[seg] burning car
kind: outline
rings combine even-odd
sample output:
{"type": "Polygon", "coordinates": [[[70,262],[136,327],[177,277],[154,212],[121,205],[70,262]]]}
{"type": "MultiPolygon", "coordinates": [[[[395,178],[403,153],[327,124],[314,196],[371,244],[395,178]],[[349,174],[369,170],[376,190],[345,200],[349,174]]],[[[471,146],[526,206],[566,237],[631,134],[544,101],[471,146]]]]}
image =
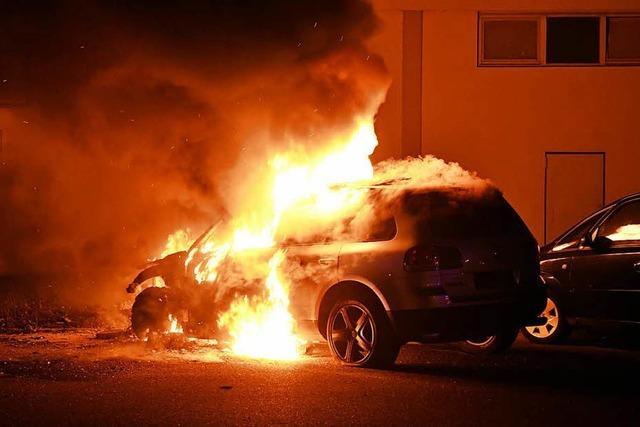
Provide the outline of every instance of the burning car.
{"type": "MultiPolygon", "coordinates": [[[[166,288],[148,288],[138,295],[132,309],[132,328],[140,337],[152,330],[167,330],[171,319],[189,311],[184,331],[222,333],[244,302],[267,292],[269,301],[277,300],[283,308],[262,322],[294,321],[297,330],[325,338],[334,356],[348,366],[383,367],[394,363],[402,344],[411,341],[430,342],[459,341],[465,350],[474,353],[493,353],[507,350],[523,326],[540,324],[539,314],[545,306],[546,294],[540,281],[537,243],[523,222],[497,189],[489,188],[478,191],[461,188],[413,188],[396,182],[366,186],[366,206],[374,211],[367,213],[366,227],[358,222],[358,213],[325,225],[322,232],[307,233],[302,237],[276,233],[276,244],[257,249],[252,247],[236,257],[222,238],[228,225],[220,223],[207,231],[186,251],[164,258],[139,275],[128,290],[133,291],[139,283],[155,275],[164,276],[166,288]],[[275,285],[283,281],[276,271],[290,283],[286,292],[275,285]],[[266,265],[269,269],[251,274],[252,267],[266,265]],[[214,286],[202,286],[205,281],[214,286]]],[[[261,340],[260,332],[251,335],[253,340],[261,340]]],[[[265,342],[264,347],[278,344],[265,342]]]]}

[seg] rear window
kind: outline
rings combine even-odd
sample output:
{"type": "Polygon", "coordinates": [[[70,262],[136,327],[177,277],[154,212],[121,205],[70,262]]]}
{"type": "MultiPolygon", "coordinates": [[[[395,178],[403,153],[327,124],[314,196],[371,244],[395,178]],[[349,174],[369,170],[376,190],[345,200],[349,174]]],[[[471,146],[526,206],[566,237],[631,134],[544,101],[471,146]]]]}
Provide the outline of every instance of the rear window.
{"type": "Polygon", "coordinates": [[[483,196],[465,196],[461,194],[441,192],[434,192],[430,193],[412,194],[406,196],[404,201],[407,212],[411,215],[418,217],[418,234],[444,238],[472,236],[496,236],[526,230],[526,226],[514,210],[498,192],[491,192],[483,196]]]}

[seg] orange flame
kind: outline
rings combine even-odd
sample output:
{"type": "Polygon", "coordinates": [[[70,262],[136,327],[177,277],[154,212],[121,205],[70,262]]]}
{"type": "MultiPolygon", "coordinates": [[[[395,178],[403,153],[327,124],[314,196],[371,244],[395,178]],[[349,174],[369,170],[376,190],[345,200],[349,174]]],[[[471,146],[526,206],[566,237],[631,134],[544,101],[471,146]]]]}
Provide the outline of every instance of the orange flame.
{"type": "MultiPolygon", "coordinates": [[[[244,194],[245,209],[226,223],[222,222],[211,228],[188,254],[185,263],[188,271],[192,271],[198,284],[218,286],[217,296],[234,289],[234,280],[258,281],[265,284],[262,296],[255,297],[239,296],[231,304],[229,308],[218,316],[218,328],[225,330],[231,338],[230,349],[236,354],[257,358],[292,360],[300,356],[304,341],[296,334],[296,323],[289,309],[289,281],[281,274],[288,268],[286,253],[276,248],[284,237],[302,238],[331,229],[348,218],[352,228],[366,228],[374,217],[375,207],[367,203],[370,185],[376,183],[394,183],[393,189],[387,189],[384,196],[389,200],[410,189],[451,187],[464,190],[464,194],[479,196],[487,189],[492,188],[492,184],[454,163],[448,163],[432,156],[387,161],[378,165],[375,172],[369,157],[377,146],[372,113],[357,118],[350,129],[335,133],[320,150],[310,153],[300,147],[292,146],[290,150],[278,153],[271,158],[267,174],[260,177],[248,194],[244,194]],[[226,259],[233,259],[232,280],[228,279],[226,259]],[[268,261],[257,254],[272,254],[268,261]],[[233,276],[239,268],[240,276],[233,276]]],[[[339,226],[334,237],[341,237],[339,226]]]]}
{"type": "Polygon", "coordinates": [[[167,241],[163,250],[161,253],[159,258],[163,258],[166,256],[176,252],[187,250],[191,245],[194,240],[191,235],[191,230],[187,228],[183,230],[178,230],[172,233],[167,237],[167,241]]]}
{"type": "Polygon", "coordinates": [[[264,293],[258,297],[239,296],[231,304],[229,308],[218,316],[218,327],[227,331],[231,339],[230,350],[236,354],[257,358],[292,360],[298,358],[305,342],[296,334],[296,323],[289,310],[289,282],[282,274],[287,261],[286,253],[275,248],[283,237],[304,237],[305,233],[321,232],[347,218],[355,218],[360,215],[358,224],[366,228],[373,215],[373,207],[366,204],[369,185],[377,181],[397,183],[395,189],[384,197],[395,197],[405,189],[448,186],[465,188],[472,194],[480,194],[492,185],[454,163],[449,163],[431,156],[421,158],[382,162],[375,172],[369,157],[377,146],[372,113],[357,118],[350,129],[335,133],[320,150],[310,153],[300,147],[292,146],[290,150],[278,153],[271,158],[267,175],[262,176],[244,200],[247,206],[227,223],[220,223],[212,228],[189,253],[185,263],[188,271],[193,271],[195,279],[201,285],[216,285],[220,291],[234,290],[234,280],[257,279],[264,284],[264,293]],[[230,257],[241,271],[241,276],[230,280],[221,278],[222,268],[230,257]],[[268,261],[254,254],[264,252],[272,254],[268,261]]]}
{"type": "MultiPolygon", "coordinates": [[[[276,231],[282,227],[302,227],[310,221],[337,217],[356,207],[363,199],[365,190],[338,186],[344,184],[368,181],[373,178],[373,168],[369,158],[377,145],[372,116],[357,120],[353,128],[335,137],[328,145],[329,149],[314,155],[295,150],[277,154],[272,158],[270,165],[273,175],[270,181],[268,208],[260,211],[262,215],[253,212],[245,217],[234,218],[231,224],[232,231],[227,233],[214,228],[198,248],[194,248],[187,258],[187,266],[193,261],[197,251],[200,256],[193,270],[198,283],[212,283],[217,280],[221,263],[229,256],[241,259],[243,251],[276,247],[276,231]]],[[[262,298],[242,296],[233,302],[228,310],[220,315],[218,325],[227,330],[232,339],[231,350],[236,354],[258,358],[292,360],[299,356],[303,340],[296,336],[295,322],[289,310],[289,283],[281,277],[279,268],[286,258],[284,252],[276,251],[265,269],[265,280],[266,296],[262,298]]]]}
{"type": "Polygon", "coordinates": [[[170,314],[169,314],[168,318],[169,322],[169,327],[167,331],[167,333],[174,334],[182,334],[183,330],[182,326],[178,323],[178,319],[172,316],[174,315],[170,314]]]}
{"type": "Polygon", "coordinates": [[[229,310],[221,315],[218,322],[219,326],[228,329],[233,341],[231,349],[235,354],[257,358],[284,360],[295,360],[299,354],[299,347],[304,341],[295,336],[295,322],[289,311],[288,285],[279,274],[278,269],[284,259],[284,251],[278,251],[269,261],[269,273],[266,279],[267,298],[251,300],[245,296],[233,302],[229,310]]]}

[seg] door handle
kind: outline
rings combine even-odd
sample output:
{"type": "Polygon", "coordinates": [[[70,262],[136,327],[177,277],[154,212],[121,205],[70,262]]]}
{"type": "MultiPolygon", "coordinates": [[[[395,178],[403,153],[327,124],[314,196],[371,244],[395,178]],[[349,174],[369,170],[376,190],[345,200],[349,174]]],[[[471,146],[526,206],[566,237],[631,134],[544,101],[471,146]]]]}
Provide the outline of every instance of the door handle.
{"type": "Polygon", "coordinates": [[[637,273],[640,273],[640,261],[636,261],[633,265],[634,269],[637,273]]]}
{"type": "Polygon", "coordinates": [[[333,258],[327,257],[329,258],[320,258],[318,261],[319,264],[326,265],[333,265],[337,263],[337,258],[333,258]]]}

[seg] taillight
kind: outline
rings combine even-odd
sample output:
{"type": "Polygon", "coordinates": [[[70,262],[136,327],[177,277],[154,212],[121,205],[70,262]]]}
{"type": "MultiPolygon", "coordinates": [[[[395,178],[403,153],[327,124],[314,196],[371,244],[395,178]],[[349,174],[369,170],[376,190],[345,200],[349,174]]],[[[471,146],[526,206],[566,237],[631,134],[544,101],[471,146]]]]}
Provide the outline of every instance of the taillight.
{"type": "Polygon", "coordinates": [[[430,245],[416,246],[409,249],[405,255],[404,260],[404,267],[406,271],[434,271],[458,268],[462,267],[462,258],[458,249],[453,247],[430,245]]]}

